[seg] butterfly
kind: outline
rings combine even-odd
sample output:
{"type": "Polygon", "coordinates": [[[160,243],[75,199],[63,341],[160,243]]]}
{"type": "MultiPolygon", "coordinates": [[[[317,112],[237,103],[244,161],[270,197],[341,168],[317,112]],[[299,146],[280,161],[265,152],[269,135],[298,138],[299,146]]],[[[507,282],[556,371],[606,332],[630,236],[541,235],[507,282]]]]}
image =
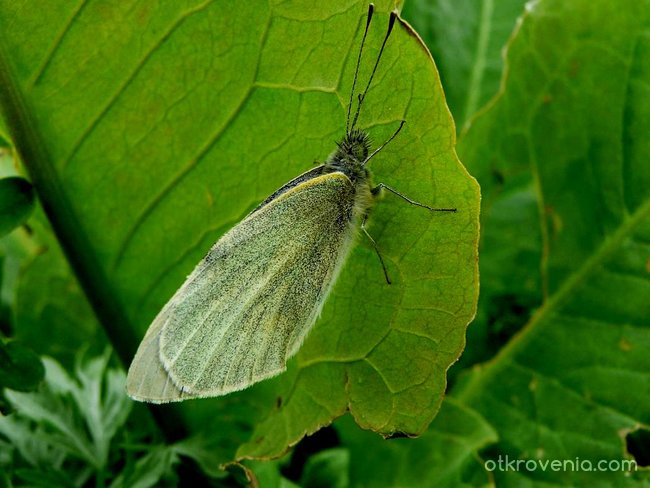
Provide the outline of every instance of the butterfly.
{"type": "Polygon", "coordinates": [[[324,163],[294,178],[269,196],[246,217],[218,240],[152,322],[129,369],[126,392],[135,400],[159,403],[202,397],[218,396],[241,390],[284,371],[288,359],[296,353],[315,322],[359,233],[365,234],[377,253],[388,284],[390,279],[376,243],[366,230],[365,225],[373,202],[382,190],[388,190],[411,204],[431,210],[454,212],[453,208],[436,209],[414,201],[384,184],[372,186],[368,163],[387,144],[396,137],[404,125],[403,121],[388,140],[372,151],[368,133],[357,126],[360,111],[397,18],[395,11],[390,14],[388,28],[365,89],[358,95],[354,112],[355,92],[364,45],[374,10],[371,3],[359,49],[347,111],[345,134],[335,150],[324,163]]]}

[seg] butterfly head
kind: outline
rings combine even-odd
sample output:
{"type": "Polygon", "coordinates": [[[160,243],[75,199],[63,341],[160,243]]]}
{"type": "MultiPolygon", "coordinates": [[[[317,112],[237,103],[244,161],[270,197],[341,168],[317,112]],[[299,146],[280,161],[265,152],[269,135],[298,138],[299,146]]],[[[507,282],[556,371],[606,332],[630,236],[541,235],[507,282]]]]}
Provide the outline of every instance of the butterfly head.
{"type": "Polygon", "coordinates": [[[369,154],[370,146],[370,140],[368,134],[364,131],[357,129],[353,129],[347,133],[343,140],[337,143],[337,150],[330,156],[325,164],[327,171],[340,171],[346,174],[351,181],[355,184],[367,178],[368,172],[364,165],[369,154]]]}
{"type": "Polygon", "coordinates": [[[368,135],[365,131],[358,129],[354,129],[347,133],[344,139],[338,144],[338,149],[335,158],[345,161],[363,163],[368,156],[370,148],[370,139],[368,135]]]}

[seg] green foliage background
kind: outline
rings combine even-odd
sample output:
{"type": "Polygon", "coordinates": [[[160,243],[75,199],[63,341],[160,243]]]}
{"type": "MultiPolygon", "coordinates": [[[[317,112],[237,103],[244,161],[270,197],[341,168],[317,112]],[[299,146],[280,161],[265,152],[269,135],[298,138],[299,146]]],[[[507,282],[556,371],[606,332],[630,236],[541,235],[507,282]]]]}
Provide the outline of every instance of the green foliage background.
{"type": "MultiPolygon", "coordinates": [[[[50,480],[84,482],[152,485],[203,475],[230,485],[255,476],[261,486],[585,486],[646,485],[646,471],[486,471],[484,462],[502,459],[631,460],[628,433],[639,435],[641,446],[630,447],[641,463],[649,409],[650,227],[650,149],[646,135],[650,121],[650,1],[535,1],[411,0],[402,10],[434,55],[442,83],[419,39],[403,24],[395,30],[360,121],[378,142],[386,139],[401,118],[408,120],[403,134],[373,161],[374,177],[434,206],[458,206],[459,213],[427,215],[387,196],[375,207],[369,232],[378,240],[396,284],[387,289],[370,246],[360,241],[311,336],[286,374],[226,398],[152,409],[167,442],[141,405],[104,427],[88,405],[120,405],[118,365],[79,357],[101,355],[107,340],[127,362],[149,321],[215,239],[274,189],[328,154],[339,135],[366,3],[330,2],[325,10],[310,3],[206,2],[132,3],[52,2],[40,13],[24,2],[0,3],[1,128],[20,155],[48,217],[38,209],[27,224],[4,239],[3,301],[10,311],[4,329],[46,358],[46,388],[33,393],[6,393],[16,413],[1,424],[4,476],[32,481],[50,456],[58,456],[50,480]],[[444,102],[448,103],[459,131],[457,153],[482,186],[481,295],[475,320],[467,331],[467,347],[446,385],[445,372],[463,348],[466,323],[474,316],[478,189],[455,157],[456,132],[444,102]],[[67,400],[47,418],[32,407],[54,393],[67,400]],[[350,413],[279,460],[268,461],[350,409],[350,413]],[[34,453],[31,444],[57,445],[52,439],[76,439],[71,448],[34,453]],[[93,435],[89,438],[68,426],[82,422],[93,435]],[[382,438],[379,434],[422,434],[417,438],[382,438]],[[75,374],[79,386],[65,376],[58,362],[75,374]],[[222,471],[219,466],[237,458],[244,463],[222,471]],[[193,436],[186,437],[176,428],[182,423],[193,436]]],[[[364,57],[374,59],[392,3],[380,2],[364,57]]]]}

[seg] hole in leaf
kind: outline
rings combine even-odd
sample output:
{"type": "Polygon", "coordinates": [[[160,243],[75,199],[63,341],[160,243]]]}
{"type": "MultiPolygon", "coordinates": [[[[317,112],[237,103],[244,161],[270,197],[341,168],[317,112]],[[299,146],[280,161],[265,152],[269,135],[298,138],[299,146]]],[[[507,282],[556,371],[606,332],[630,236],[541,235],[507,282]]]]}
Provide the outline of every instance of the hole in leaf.
{"type": "Polygon", "coordinates": [[[645,467],[650,466],[650,430],[646,429],[638,429],[627,434],[626,439],[626,448],[629,454],[633,456],[638,466],[645,467]]]}

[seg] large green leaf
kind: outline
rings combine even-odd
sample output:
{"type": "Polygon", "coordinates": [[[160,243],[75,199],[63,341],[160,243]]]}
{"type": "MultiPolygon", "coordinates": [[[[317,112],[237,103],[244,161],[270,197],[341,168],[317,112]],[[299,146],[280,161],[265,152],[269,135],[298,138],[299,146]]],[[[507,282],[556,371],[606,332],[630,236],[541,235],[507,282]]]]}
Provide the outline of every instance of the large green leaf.
{"type": "MultiPolygon", "coordinates": [[[[1,99],[10,131],[62,244],[116,348],[127,362],[152,318],[213,242],[269,193],[328,154],[343,131],[345,108],[367,6],[366,2],[329,2],[325,7],[302,3],[183,2],[49,3],[45,12],[24,1],[1,4],[0,18],[11,19],[0,34],[1,99]]],[[[190,402],[181,409],[186,421],[198,431],[210,420],[218,431],[232,428],[244,405],[256,411],[245,419],[252,424],[260,418],[249,443],[239,448],[239,457],[277,456],[291,444],[350,409],[358,424],[385,434],[422,432],[437,412],[445,387],[445,372],[463,349],[465,326],[473,315],[477,293],[476,250],[478,227],[478,187],[456,159],[454,129],[429,52],[407,26],[398,22],[360,116],[360,126],[368,129],[376,144],[387,139],[403,118],[407,123],[402,133],[371,162],[375,177],[422,202],[441,207],[458,207],[456,214],[432,214],[389,195],[374,209],[368,228],[379,244],[394,284],[387,286],[372,247],[362,240],[354,251],[318,323],[286,375],[221,400],[190,402]]],[[[366,81],[384,35],[390,6],[382,1],[368,38],[360,79],[366,81]]],[[[227,448],[217,459],[233,459],[227,448]]]]}
{"type": "MultiPolygon", "coordinates": [[[[647,260],[650,255],[650,149],[646,135],[650,127],[650,2],[563,1],[545,0],[532,5],[508,51],[508,66],[503,93],[495,105],[475,121],[463,142],[463,155],[482,167],[485,178],[495,166],[510,178],[531,168],[536,190],[544,247],[541,269],[548,297],[530,322],[491,362],[471,375],[454,393],[491,423],[499,434],[499,442],[485,454],[492,461],[503,459],[576,460],[621,460],[628,456],[625,450],[625,434],[650,422],[650,357],[647,352],[650,344],[650,285],[647,260]]],[[[605,486],[626,486],[647,478],[645,474],[616,471],[552,470],[495,471],[496,482],[502,486],[520,486],[530,483],[582,486],[598,480],[605,486]]],[[[507,225],[514,232],[514,219],[507,225]]],[[[529,232],[519,223],[520,232],[529,232]]]]}

